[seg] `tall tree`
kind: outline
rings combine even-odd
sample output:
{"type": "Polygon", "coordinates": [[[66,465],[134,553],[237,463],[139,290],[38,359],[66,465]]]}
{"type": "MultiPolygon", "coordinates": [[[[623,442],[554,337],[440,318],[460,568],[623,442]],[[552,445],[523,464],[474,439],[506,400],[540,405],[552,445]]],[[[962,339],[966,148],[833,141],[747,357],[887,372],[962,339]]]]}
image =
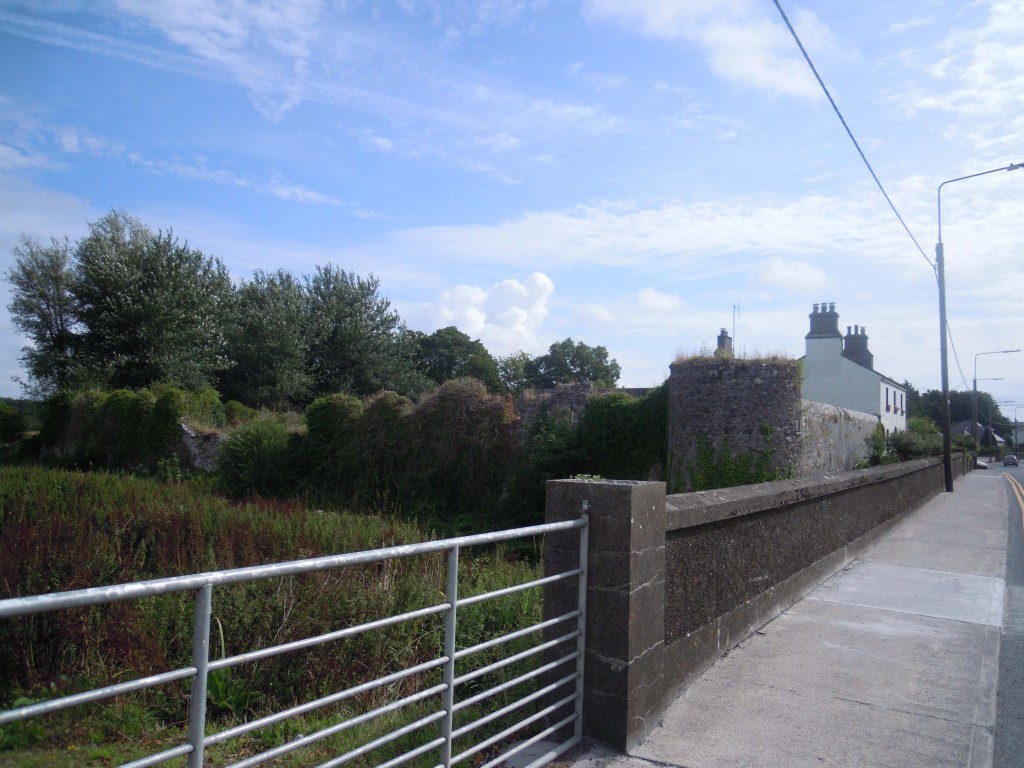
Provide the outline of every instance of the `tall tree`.
{"type": "Polygon", "coordinates": [[[21,384],[28,394],[46,396],[72,383],[76,370],[77,326],[76,300],[72,292],[71,251],[69,241],[53,239],[48,247],[28,237],[22,237],[20,245],[14,248],[15,264],[4,274],[12,289],[12,301],[7,307],[15,327],[29,338],[31,345],[22,349],[21,359],[29,379],[21,384]]]}
{"type": "Polygon", "coordinates": [[[593,382],[596,386],[613,387],[617,383],[621,370],[617,362],[613,359],[609,360],[606,348],[602,346],[590,347],[582,342],[576,343],[570,338],[550,345],[548,354],[536,358],[526,366],[526,373],[531,385],[542,388],[550,388],[560,383],[577,382],[593,382]]]}
{"type": "Polygon", "coordinates": [[[243,282],[236,290],[234,320],[228,332],[228,354],[233,364],[222,376],[223,395],[257,407],[277,408],[305,400],[311,388],[313,379],[306,366],[310,337],[310,322],[305,291],[302,283],[286,271],[280,269],[272,273],[256,271],[251,281],[243,282]]]}
{"type": "Polygon", "coordinates": [[[502,386],[498,373],[497,362],[479,340],[474,340],[454,326],[449,326],[438,330],[428,336],[420,334],[417,338],[416,360],[420,371],[437,384],[460,377],[472,377],[482,382],[492,394],[502,390],[502,386]]]}
{"type": "Polygon", "coordinates": [[[219,260],[207,257],[202,252],[177,241],[170,230],[154,232],[137,219],[117,210],[90,225],[90,233],[77,244],[75,294],[79,302],[79,316],[84,328],[83,351],[86,363],[113,387],[142,387],[158,380],[194,388],[210,382],[226,366],[225,331],[231,309],[232,287],[228,272],[219,260]]]}
{"type": "Polygon", "coordinates": [[[416,394],[426,388],[425,379],[416,372],[414,363],[415,339],[406,329],[399,315],[390,308],[390,302],[378,295],[379,280],[372,275],[365,279],[329,264],[317,267],[314,274],[305,278],[311,333],[308,364],[314,377],[314,395],[341,392],[366,396],[388,388],[403,394],[416,394]]]}
{"type": "Polygon", "coordinates": [[[532,359],[529,354],[524,351],[520,351],[510,355],[497,358],[498,375],[502,386],[502,391],[517,397],[522,391],[530,386],[529,378],[527,374],[527,366],[531,363],[532,359]]]}

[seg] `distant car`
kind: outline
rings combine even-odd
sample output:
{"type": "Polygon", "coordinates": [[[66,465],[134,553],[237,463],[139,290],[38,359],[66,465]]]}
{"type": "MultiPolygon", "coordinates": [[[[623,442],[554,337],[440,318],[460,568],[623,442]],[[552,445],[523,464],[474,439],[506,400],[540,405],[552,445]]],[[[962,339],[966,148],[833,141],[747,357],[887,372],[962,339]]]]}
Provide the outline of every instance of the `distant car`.
{"type": "Polygon", "coordinates": [[[1018,462],[1018,458],[1014,455],[1006,455],[1003,460],[1003,466],[1019,466],[1018,462]]]}
{"type": "Polygon", "coordinates": [[[988,469],[988,464],[982,461],[976,459],[975,464],[975,468],[978,469],[988,469]]]}

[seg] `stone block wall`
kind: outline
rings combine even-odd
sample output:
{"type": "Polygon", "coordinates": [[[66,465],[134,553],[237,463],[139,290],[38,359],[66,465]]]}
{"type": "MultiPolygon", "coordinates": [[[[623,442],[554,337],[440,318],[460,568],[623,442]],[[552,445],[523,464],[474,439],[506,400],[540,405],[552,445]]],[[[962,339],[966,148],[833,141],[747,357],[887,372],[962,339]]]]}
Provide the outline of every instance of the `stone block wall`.
{"type": "Polygon", "coordinates": [[[781,474],[794,473],[799,465],[802,447],[800,438],[801,422],[800,371],[798,362],[791,360],[741,360],[717,358],[696,358],[672,364],[669,380],[668,487],[673,491],[690,490],[689,470],[698,462],[699,439],[706,441],[717,453],[727,446],[732,455],[755,455],[770,454],[770,469],[781,474]]]}
{"type": "Polygon", "coordinates": [[[878,422],[876,417],[830,405],[804,400],[801,409],[801,452],[795,475],[802,477],[831,472],[843,472],[852,470],[860,460],[866,457],[868,453],[866,441],[873,433],[878,422]]]}
{"type": "MultiPolygon", "coordinates": [[[[942,459],[928,459],[834,475],[827,475],[665,497],[664,483],[580,480],[549,481],[547,488],[547,522],[590,516],[586,589],[584,735],[626,752],[655,727],[662,710],[685,686],[724,653],[883,536],[907,514],[943,488],[942,459]]],[[[545,565],[557,573],[579,562],[578,538],[557,534],[545,539],[545,565]]],[[[576,585],[563,582],[545,588],[545,618],[559,617],[576,609],[576,585]]],[[[953,463],[958,476],[969,468],[960,460],[953,463]]]]}

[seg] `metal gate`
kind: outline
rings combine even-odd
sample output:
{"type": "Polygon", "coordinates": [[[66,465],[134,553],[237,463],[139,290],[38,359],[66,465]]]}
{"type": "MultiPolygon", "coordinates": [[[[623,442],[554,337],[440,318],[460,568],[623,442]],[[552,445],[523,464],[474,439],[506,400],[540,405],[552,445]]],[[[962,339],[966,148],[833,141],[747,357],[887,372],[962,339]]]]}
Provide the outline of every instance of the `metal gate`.
{"type": "Polygon", "coordinates": [[[157,674],[0,712],[0,726],[137,691],[179,681],[191,681],[187,738],[176,746],[123,765],[133,768],[156,765],[185,757],[188,768],[202,768],[205,748],[430,671],[441,670],[441,682],[404,697],[229,765],[244,768],[271,760],[413,704],[436,701],[436,708],[427,715],[321,764],[322,768],[340,766],[355,760],[368,765],[376,749],[415,732],[422,732],[424,743],[378,765],[391,768],[431,754],[430,765],[449,767],[489,750],[479,768],[497,765],[535,745],[544,745],[527,768],[544,765],[578,744],[582,736],[583,671],[588,518],[410,545],[274,564],[4,600],[0,602],[0,620],[183,592],[195,593],[191,665],[157,674]],[[439,604],[314,636],[211,661],[210,655],[212,597],[214,588],[442,552],[447,553],[446,599],[439,604]],[[207,735],[207,689],[210,673],[436,615],[444,615],[444,655],[339,692],[207,735]],[[526,538],[578,528],[580,539],[580,567],[511,587],[467,598],[459,598],[459,549],[526,538]],[[575,610],[468,648],[455,648],[459,608],[570,578],[578,580],[578,604],[575,610]],[[498,669],[538,655],[541,660],[531,671],[473,695],[460,699],[460,686],[498,669]],[[538,639],[532,647],[461,675],[460,661],[512,640],[532,636],[538,639]],[[518,699],[471,722],[455,726],[455,714],[500,692],[517,691],[518,699]],[[483,725],[512,717],[529,704],[528,712],[512,725],[468,745],[463,742],[483,725]]]}

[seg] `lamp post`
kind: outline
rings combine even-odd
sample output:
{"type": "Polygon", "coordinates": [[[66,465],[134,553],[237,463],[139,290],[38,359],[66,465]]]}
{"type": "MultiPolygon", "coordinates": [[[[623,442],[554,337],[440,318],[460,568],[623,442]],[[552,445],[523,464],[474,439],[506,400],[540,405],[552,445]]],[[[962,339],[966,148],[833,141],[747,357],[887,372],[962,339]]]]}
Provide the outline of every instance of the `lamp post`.
{"type": "Polygon", "coordinates": [[[941,384],[943,401],[942,412],[944,486],[945,492],[953,492],[951,447],[947,350],[946,308],[944,256],[941,235],[941,191],[945,184],[1002,171],[1011,171],[1024,167],[1024,163],[1017,163],[983,172],[968,175],[944,181],[937,188],[937,212],[938,234],[936,249],[936,268],[939,296],[940,350],[941,384]]]}
{"type": "Polygon", "coordinates": [[[977,410],[977,358],[982,355],[995,354],[1006,354],[1020,352],[1020,348],[1011,350],[1001,350],[976,353],[974,357],[974,369],[972,399],[972,413],[971,434],[973,438],[977,439],[976,432],[976,428],[978,415],[977,410]]]}

